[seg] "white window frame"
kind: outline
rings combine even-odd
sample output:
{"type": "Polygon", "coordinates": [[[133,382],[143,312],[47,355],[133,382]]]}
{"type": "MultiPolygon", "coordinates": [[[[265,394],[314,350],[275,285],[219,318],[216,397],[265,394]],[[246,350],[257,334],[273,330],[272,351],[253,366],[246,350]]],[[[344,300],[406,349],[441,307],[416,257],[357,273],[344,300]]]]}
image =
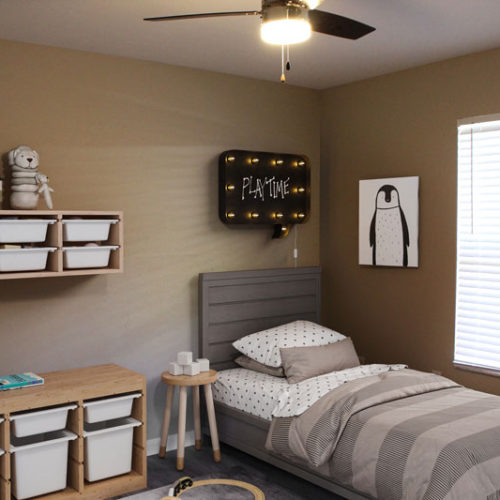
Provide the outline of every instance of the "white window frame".
{"type": "MultiPolygon", "coordinates": [[[[475,188],[474,179],[480,184],[479,164],[487,156],[483,149],[483,158],[478,145],[474,151],[474,132],[477,138],[483,129],[497,128],[494,122],[498,122],[499,136],[494,138],[496,153],[500,156],[500,114],[473,117],[457,121],[457,240],[455,330],[454,367],[491,375],[500,376],[500,225],[494,235],[489,232],[490,227],[483,223],[489,219],[483,217],[478,200],[480,196],[487,197],[481,187],[475,188]],[[494,305],[489,304],[490,299],[481,295],[492,282],[495,288],[492,292],[497,297],[491,297],[491,301],[494,305]],[[498,261],[491,265],[489,245],[496,248],[493,252],[498,261]],[[464,180],[467,166],[466,161],[470,162],[470,181],[464,180]],[[478,310],[490,308],[492,315],[478,310]],[[475,209],[479,223],[476,225],[475,209]],[[471,133],[470,140],[464,135],[471,133]],[[489,355],[493,352],[492,359],[488,360],[489,355]],[[468,223],[471,229],[469,234],[467,227],[468,223]],[[468,151],[467,141],[471,143],[468,151]],[[468,204],[471,209],[464,209],[468,204]],[[485,259],[488,265],[483,266],[485,259]],[[490,350],[485,349],[490,346],[490,350]]],[[[498,161],[498,171],[500,179],[500,157],[498,161]]],[[[482,180],[484,185],[485,176],[482,180]]]]}

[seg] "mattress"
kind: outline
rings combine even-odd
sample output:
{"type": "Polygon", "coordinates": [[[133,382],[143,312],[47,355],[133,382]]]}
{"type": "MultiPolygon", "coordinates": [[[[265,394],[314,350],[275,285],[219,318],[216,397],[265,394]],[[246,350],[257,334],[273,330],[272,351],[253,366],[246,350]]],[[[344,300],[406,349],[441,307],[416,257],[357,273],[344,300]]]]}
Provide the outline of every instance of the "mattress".
{"type": "Polygon", "coordinates": [[[243,368],[236,368],[220,371],[218,374],[218,379],[213,385],[213,396],[216,401],[249,414],[259,417],[268,421],[272,421],[272,412],[278,401],[279,396],[283,390],[290,387],[285,377],[276,377],[251,370],[243,368]]]}

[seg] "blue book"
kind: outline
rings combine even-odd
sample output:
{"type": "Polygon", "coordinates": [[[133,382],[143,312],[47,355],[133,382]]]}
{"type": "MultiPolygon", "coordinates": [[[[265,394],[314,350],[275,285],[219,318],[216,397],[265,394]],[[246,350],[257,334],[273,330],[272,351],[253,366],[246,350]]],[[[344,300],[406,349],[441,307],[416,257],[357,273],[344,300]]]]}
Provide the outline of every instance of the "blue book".
{"type": "Polygon", "coordinates": [[[5,376],[0,378],[0,391],[4,390],[13,389],[30,386],[37,385],[41,385],[44,383],[44,379],[33,373],[29,372],[25,373],[5,376]]]}

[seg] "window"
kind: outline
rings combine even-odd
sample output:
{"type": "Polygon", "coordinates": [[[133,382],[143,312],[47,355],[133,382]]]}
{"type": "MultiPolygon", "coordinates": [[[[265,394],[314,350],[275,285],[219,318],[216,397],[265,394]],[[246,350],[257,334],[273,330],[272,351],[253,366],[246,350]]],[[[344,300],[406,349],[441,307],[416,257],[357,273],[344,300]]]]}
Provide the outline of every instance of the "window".
{"type": "Polygon", "coordinates": [[[458,129],[458,189],[457,212],[457,273],[456,296],[455,346],[454,361],[456,366],[474,369],[500,375],[500,115],[492,117],[484,117],[460,122],[458,129]]]}

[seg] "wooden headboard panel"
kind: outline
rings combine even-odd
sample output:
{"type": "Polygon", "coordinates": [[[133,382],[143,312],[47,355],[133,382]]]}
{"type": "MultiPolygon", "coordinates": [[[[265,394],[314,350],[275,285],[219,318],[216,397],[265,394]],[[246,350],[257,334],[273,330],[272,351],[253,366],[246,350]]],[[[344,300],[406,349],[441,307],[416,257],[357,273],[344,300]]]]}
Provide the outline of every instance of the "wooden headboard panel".
{"type": "Polygon", "coordinates": [[[303,318],[315,322],[320,322],[321,286],[321,271],[319,267],[305,267],[262,270],[212,273],[203,273],[199,275],[199,343],[200,357],[207,357],[216,370],[235,366],[233,361],[238,352],[231,345],[233,341],[251,333],[303,318]]]}

